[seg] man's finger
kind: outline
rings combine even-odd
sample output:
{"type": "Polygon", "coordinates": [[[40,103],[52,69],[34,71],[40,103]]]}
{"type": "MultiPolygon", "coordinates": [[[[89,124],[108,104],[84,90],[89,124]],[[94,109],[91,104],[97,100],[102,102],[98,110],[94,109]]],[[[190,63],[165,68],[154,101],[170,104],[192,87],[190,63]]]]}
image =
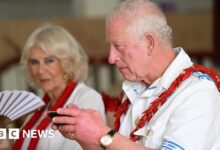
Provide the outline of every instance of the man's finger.
{"type": "Polygon", "coordinates": [[[67,105],[66,108],[70,108],[79,109],[78,106],[72,103],[71,103],[67,105]]]}
{"type": "Polygon", "coordinates": [[[52,122],[55,124],[59,124],[57,125],[62,124],[66,124],[75,125],[76,124],[76,120],[75,117],[61,116],[56,116],[58,117],[54,117],[52,120],[52,122]]]}
{"type": "Polygon", "coordinates": [[[73,116],[74,117],[79,116],[80,112],[80,109],[73,107],[75,108],[70,107],[72,108],[61,108],[57,109],[57,113],[63,115],[73,116]]]}
{"type": "Polygon", "coordinates": [[[75,126],[73,125],[60,125],[58,128],[59,131],[62,132],[75,132],[75,126]]]}
{"type": "Polygon", "coordinates": [[[53,130],[58,130],[58,126],[56,124],[52,124],[51,127],[53,130]]]}

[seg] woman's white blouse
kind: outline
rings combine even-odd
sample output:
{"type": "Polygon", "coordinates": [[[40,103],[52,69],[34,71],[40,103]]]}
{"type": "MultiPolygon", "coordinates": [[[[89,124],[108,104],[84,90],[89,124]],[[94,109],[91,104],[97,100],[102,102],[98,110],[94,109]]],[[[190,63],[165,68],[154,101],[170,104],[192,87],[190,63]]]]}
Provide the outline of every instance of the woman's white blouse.
{"type": "MultiPolygon", "coordinates": [[[[67,104],[72,103],[76,104],[79,108],[87,108],[97,110],[101,115],[104,121],[106,122],[104,106],[101,95],[91,88],[86,85],[82,82],[79,82],[76,87],[67,101],[64,106],[64,108],[67,104]]],[[[54,136],[53,138],[48,138],[50,137],[44,138],[40,138],[40,139],[37,146],[37,150],[82,150],[81,146],[75,141],[64,138],[60,132],[59,131],[55,131],[51,129],[51,124],[45,129],[48,131],[53,132],[54,136]]],[[[22,150],[26,150],[30,141],[30,138],[25,138],[24,142],[22,146],[22,150]]],[[[45,115],[45,112],[36,124],[33,129],[35,129],[37,125],[38,125],[45,115]]]]}

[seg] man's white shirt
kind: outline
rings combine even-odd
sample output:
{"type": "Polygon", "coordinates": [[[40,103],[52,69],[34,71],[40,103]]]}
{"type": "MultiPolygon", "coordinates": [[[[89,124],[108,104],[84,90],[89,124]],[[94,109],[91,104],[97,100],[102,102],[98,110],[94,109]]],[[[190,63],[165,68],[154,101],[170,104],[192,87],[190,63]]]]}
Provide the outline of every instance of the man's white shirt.
{"type": "MultiPolygon", "coordinates": [[[[181,84],[159,109],[149,122],[142,128],[135,132],[135,135],[138,135],[142,137],[138,143],[147,147],[154,148],[159,148],[163,150],[169,149],[170,150],[210,150],[212,145],[214,150],[220,149],[220,143],[215,145],[213,142],[218,138],[220,138],[220,121],[218,121],[220,112],[220,95],[215,84],[208,75],[201,72],[194,72],[190,77],[181,83],[181,84]]],[[[165,91],[184,69],[189,67],[193,64],[188,56],[181,47],[173,49],[177,52],[177,56],[164,73],[163,75],[148,87],[143,82],[134,82],[124,81],[122,87],[125,93],[124,100],[128,97],[131,102],[131,106],[128,110],[126,114],[121,117],[121,124],[119,132],[123,135],[130,137],[130,133],[136,126],[143,113],[160,94],[165,91]]]]}

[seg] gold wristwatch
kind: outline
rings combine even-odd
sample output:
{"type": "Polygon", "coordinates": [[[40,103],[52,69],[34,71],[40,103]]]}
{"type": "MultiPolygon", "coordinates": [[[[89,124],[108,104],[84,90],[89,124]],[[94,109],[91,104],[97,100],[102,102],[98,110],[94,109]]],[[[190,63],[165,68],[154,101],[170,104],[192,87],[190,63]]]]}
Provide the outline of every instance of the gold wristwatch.
{"type": "Polygon", "coordinates": [[[108,132],[108,133],[102,136],[101,135],[100,142],[100,146],[105,150],[106,150],[106,147],[110,145],[113,141],[113,137],[116,132],[112,129],[108,132]]]}

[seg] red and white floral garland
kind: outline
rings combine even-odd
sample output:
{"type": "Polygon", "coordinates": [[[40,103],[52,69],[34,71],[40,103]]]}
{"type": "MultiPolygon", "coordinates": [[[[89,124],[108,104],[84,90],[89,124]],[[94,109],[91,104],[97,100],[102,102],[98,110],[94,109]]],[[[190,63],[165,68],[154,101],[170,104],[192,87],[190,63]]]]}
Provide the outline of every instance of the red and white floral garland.
{"type": "MultiPolygon", "coordinates": [[[[164,104],[169,96],[178,88],[183,81],[190,77],[191,73],[194,72],[200,71],[201,72],[208,74],[216,84],[217,87],[220,92],[220,79],[214,69],[210,69],[210,70],[202,66],[197,64],[192,64],[194,65],[190,67],[183,70],[183,72],[174,80],[169,88],[161,94],[160,94],[158,98],[153,101],[148,109],[145,110],[142,114],[143,114],[139,122],[136,127],[130,134],[130,138],[132,141],[136,141],[140,140],[141,137],[134,135],[134,131],[135,132],[141,128],[147,123],[148,123],[153,116],[158,110],[158,108],[164,104]]],[[[115,116],[116,118],[115,123],[115,127],[116,131],[118,131],[120,126],[120,119],[121,115],[126,113],[129,107],[130,103],[131,102],[127,99],[120,105],[116,112],[115,116]]]]}

